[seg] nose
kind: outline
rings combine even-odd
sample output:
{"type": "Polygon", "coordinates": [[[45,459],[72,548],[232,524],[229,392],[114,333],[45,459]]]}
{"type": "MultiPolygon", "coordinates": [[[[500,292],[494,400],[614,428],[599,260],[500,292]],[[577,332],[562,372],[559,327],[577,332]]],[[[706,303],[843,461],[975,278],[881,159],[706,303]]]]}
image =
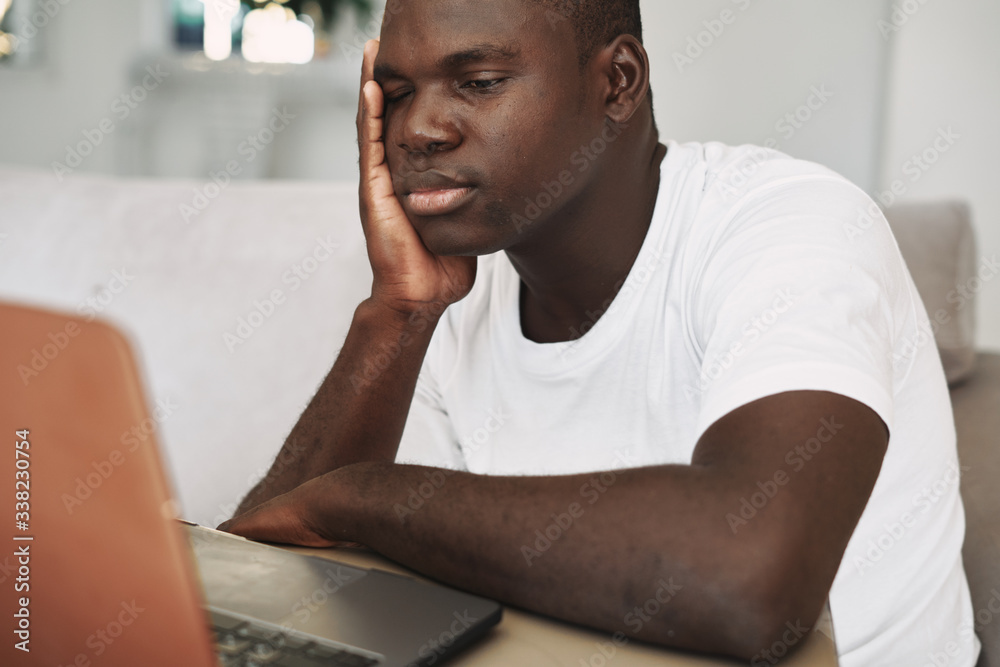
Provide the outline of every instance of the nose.
{"type": "Polygon", "coordinates": [[[397,146],[408,153],[411,158],[429,157],[437,152],[454,149],[461,141],[458,129],[448,110],[450,106],[439,96],[435,96],[432,91],[425,90],[414,93],[401,118],[398,119],[398,129],[397,146]]]}

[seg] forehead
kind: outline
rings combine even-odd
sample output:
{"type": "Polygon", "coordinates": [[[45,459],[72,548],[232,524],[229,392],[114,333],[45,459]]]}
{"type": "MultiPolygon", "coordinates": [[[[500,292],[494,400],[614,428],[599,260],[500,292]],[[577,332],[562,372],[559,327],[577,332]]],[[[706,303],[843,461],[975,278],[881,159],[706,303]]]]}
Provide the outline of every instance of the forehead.
{"type": "Polygon", "coordinates": [[[529,59],[533,55],[551,57],[562,51],[576,48],[570,20],[555,16],[540,3],[530,0],[389,0],[382,28],[380,52],[376,62],[395,68],[431,62],[440,62],[449,55],[494,46],[500,51],[515,51],[529,59]]]}

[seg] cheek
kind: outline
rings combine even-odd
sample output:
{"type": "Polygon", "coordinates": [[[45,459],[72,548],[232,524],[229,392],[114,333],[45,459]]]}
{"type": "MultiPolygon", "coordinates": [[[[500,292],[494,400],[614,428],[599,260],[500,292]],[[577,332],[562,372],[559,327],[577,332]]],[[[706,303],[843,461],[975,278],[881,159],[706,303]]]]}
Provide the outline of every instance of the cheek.
{"type": "Polygon", "coordinates": [[[551,123],[541,122],[535,115],[507,113],[495,115],[490,123],[480,126],[485,152],[485,159],[492,164],[494,173],[518,180],[524,180],[537,172],[553,159],[553,129],[551,123]]]}

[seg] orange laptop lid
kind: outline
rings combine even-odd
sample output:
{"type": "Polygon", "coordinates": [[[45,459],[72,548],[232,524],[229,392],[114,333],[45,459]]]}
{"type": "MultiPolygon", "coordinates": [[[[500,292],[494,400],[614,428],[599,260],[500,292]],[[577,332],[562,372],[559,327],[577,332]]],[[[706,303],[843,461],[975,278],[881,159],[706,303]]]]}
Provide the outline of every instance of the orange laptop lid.
{"type": "Polygon", "coordinates": [[[0,664],[55,667],[118,666],[206,667],[216,665],[189,549],[178,523],[158,454],[134,360],[124,337],[107,325],[70,316],[0,303],[0,544],[0,617],[2,621],[0,664]]]}

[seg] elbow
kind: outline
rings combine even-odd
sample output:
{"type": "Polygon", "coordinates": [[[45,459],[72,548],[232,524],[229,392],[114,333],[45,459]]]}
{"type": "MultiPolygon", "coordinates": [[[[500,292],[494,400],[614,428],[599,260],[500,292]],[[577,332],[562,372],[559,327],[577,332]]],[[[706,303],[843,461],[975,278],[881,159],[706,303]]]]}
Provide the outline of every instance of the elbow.
{"type": "Polygon", "coordinates": [[[776,664],[802,644],[806,642],[818,618],[796,614],[789,617],[783,616],[763,620],[754,628],[744,633],[738,644],[733,647],[732,654],[742,660],[748,661],[751,667],[762,667],[776,664]]]}
{"type": "Polygon", "coordinates": [[[821,614],[827,598],[829,587],[819,582],[807,582],[786,572],[769,573],[759,578],[753,587],[743,595],[748,622],[741,624],[732,635],[733,643],[731,653],[755,666],[773,665],[807,641],[821,614]]]}
{"type": "Polygon", "coordinates": [[[692,613],[664,615],[658,618],[651,614],[650,623],[629,634],[652,643],[708,653],[728,655],[747,662],[753,667],[774,665],[806,641],[822,610],[826,597],[810,599],[789,579],[776,575],[769,582],[766,577],[756,577],[752,584],[740,585],[732,584],[721,596],[718,589],[711,593],[707,587],[701,590],[702,600],[715,596],[714,602],[705,607],[685,610],[692,613]],[[686,619],[678,624],[678,618],[686,619]]]}
{"type": "Polygon", "coordinates": [[[807,641],[825,606],[840,559],[817,557],[791,540],[778,539],[764,544],[757,543],[723,551],[710,565],[700,568],[680,586],[665,613],[653,614],[654,609],[642,607],[649,615],[649,622],[631,627],[630,635],[649,642],[691,650],[732,656],[754,665],[773,665],[807,641]]]}

